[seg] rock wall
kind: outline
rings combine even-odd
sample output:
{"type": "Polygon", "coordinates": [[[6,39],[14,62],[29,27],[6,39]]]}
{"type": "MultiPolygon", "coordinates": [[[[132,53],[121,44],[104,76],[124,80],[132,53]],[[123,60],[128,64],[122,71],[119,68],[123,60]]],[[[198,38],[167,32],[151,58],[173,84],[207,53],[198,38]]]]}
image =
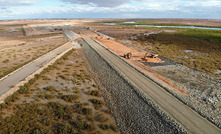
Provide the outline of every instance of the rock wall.
{"type": "MultiPolygon", "coordinates": [[[[194,70],[178,63],[176,63],[164,57],[160,56],[157,56],[162,60],[166,62],[162,63],[143,63],[145,64],[153,67],[154,66],[159,66],[156,68],[164,68],[163,72],[169,69],[170,70],[171,68],[173,73],[176,69],[178,73],[184,72],[185,75],[187,71],[188,72],[190,73],[191,77],[186,77],[189,79],[197,79],[197,81],[195,80],[190,80],[192,81],[187,83],[185,82],[181,83],[177,80],[181,77],[179,76],[178,75],[179,78],[174,77],[172,80],[171,77],[163,76],[173,81],[179,86],[184,89],[190,94],[192,94],[190,96],[186,96],[180,95],[180,94],[169,89],[161,84],[155,80],[151,78],[152,80],[163,88],[179,100],[191,108],[199,114],[221,129],[221,117],[219,114],[219,108],[216,108],[219,106],[219,102],[217,105],[218,97],[220,96],[216,96],[220,91],[220,87],[221,82],[219,80],[215,80],[212,76],[199,71],[194,70]],[[206,85],[205,85],[200,82],[205,81],[202,83],[206,83],[206,85]],[[193,86],[196,85],[198,86],[193,86]]],[[[134,47],[129,44],[122,42],[124,41],[117,40],[109,36],[99,32],[94,32],[102,36],[108,38],[110,38],[129,47],[134,47]]],[[[140,49],[136,48],[136,49],[141,50],[143,49],[140,49]]],[[[144,72],[143,74],[146,76],[144,72]]]]}
{"type": "Polygon", "coordinates": [[[118,126],[121,132],[127,134],[137,134],[148,133],[152,134],[169,133],[188,133],[171,118],[167,115],[146,96],[142,96],[142,93],[127,80],[125,79],[117,69],[113,68],[111,64],[103,59],[98,53],[85,42],[81,41],[82,47],[84,51],[84,55],[85,55],[84,59],[88,67],[90,72],[94,76],[97,83],[102,91],[103,95],[105,99],[106,103],[110,109],[112,114],[115,118],[118,126]]]}

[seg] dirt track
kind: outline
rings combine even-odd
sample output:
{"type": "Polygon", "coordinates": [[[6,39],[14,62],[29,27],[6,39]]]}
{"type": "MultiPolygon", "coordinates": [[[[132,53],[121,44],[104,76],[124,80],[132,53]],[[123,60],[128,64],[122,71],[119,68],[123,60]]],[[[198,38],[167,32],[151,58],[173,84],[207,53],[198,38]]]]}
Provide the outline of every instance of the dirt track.
{"type": "Polygon", "coordinates": [[[179,124],[190,132],[193,133],[204,133],[204,134],[208,133],[208,134],[212,133],[217,134],[221,132],[219,128],[218,128],[214,125],[204,118],[203,118],[190,108],[185,105],[178,100],[163,89],[159,86],[130,66],[126,63],[106,50],[105,48],[99,45],[99,44],[88,38],[85,38],[84,41],[91,45],[103,58],[109,62],[122,73],[125,77],[127,79],[132,83],[146,95],[152,98],[155,103],[162,108],[165,112],[176,120],[179,124]]]}

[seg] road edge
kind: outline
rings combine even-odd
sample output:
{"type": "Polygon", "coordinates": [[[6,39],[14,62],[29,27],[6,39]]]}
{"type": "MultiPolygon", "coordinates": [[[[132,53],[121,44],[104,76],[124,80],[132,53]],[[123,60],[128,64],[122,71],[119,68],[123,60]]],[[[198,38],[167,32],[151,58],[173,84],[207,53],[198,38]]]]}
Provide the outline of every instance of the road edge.
{"type": "MultiPolygon", "coordinates": [[[[72,49],[73,49],[72,47],[67,50],[63,52],[56,57],[54,58],[45,65],[38,70],[31,74],[22,81],[19,82],[19,83],[12,87],[7,91],[0,96],[0,104],[5,102],[3,101],[9,96],[16,92],[18,89],[19,91],[19,87],[23,85],[29,81],[30,79],[34,78],[35,75],[40,73],[41,72],[50,65],[52,65],[55,61],[61,57],[66,53],[72,49]]],[[[4,79],[13,74],[27,66],[37,60],[48,54],[57,49],[57,48],[36,59],[29,63],[14,71],[5,77],[4,79]]],[[[71,42],[68,42],[62,45],[62,46],[67,44],[71,42]]],[[[3,78],[0,80],[0,81],[3,80],[3,78]]]]}

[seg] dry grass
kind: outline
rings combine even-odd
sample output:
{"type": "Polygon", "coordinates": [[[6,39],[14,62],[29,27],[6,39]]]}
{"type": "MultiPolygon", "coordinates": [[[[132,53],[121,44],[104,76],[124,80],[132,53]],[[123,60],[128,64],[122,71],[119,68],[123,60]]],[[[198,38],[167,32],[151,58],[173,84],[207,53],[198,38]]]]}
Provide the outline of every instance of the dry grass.
{"type": "Polygon", "coordinates": [[[62,45],[67,42],[67,38],[66,40],[63,35],[55,35],[51,36],[45,36],[27,37],[19,36],[21,37],[12,37],[10,38],[2,37],[0,35],[0,78],[4,76],[22,66],[35,59],[52,50],[62,45]]]}
{"type": "Polygon", "coordinates": [[[187,37],[183,35],[181,36],[178,34],[164,33],[160,33],[162,34],[152,35],[148,37],[142,36],[138,37],[138,39],[134,40],[145,46],[151,46],[153,52],[158,54],[171,60],[176,62],[181,63],[189,67],[197,70],[206,72],[212,74],[221,75],[221,74],[216,74],[217,70],[221,70],[221,46],[219,41],[215,40],[212,37],[210,40],[206,39],[194,38],[187,37]]]}
{"type": "Polygon", "coordinates": [[[163,32],[159,34],[153,34],[149,36],[145,36],[144,33],[149,33],[155,31],[162,31],[166,29],[146,28],[148,27],[142,28],[137,29],[133,27],[117,26],[95,26],[94,29],[98,29],[98,31],[105,34],[115,38],[124,42],[128,41],[130,45],[136,48],[146,50],[158,54],[171,60],[175,62],[183,64],[191,68],[211,74],[218,76],[221,76],[221,73],[217,74],[218,70],[221,70],[221,31],[210,30],[178,29],[169,29],[173,32],[163,32]]]}
{"type": "Polygon", "coordinates": [[[81,53],[80,49],[74,51],[70,51],[62,57],[55,63],[43,71],[40,75],[36,75],[34,79],[30,80],[28,83],[23,86],[15,93],[11,96],[8,97],[4,103],[0,105],[0,133],[62,133],[109,133],[119,133],[114,118],[109,114],[111,113],[106,113],[107,109],[104,105],[104,101],[102,97],[103,96],[99,96],[99,101],[96,101],[96,105],[99,105],[99,109],[97,110],[93,103],[89,100],[98,100],[96,96],[88,95],[88,92],[95,90],[96,95],[98,93],[96,84],[91,77],[87,74],[86,67],[82,64],[81,53]],[[63,79],[58,76],[64,69],[71,73],[67,75],[70,79],[63,79]],[[108,129],[104,129],[99,126],[104,124],[102,122],[105,118],[105,124],[109,126],[108,129]],[[97,111],[102,115],[98,121],[97,119],[97,111]],[[45,79],[45,77],[50,78],[51,79],[45,79]],[[63,85],[59,85],[62,81],[63,85]],[[58,64],[62,62],[64,64],[58,64]],[[79,82],[82,85],[78,85],[79,82]],[[102,107],[100,106],[102,102],[102,107]],[[79,61],[78,63],[75,61],[79,61]],[[77,66],[79,67],[72,67],[77,66]]]}

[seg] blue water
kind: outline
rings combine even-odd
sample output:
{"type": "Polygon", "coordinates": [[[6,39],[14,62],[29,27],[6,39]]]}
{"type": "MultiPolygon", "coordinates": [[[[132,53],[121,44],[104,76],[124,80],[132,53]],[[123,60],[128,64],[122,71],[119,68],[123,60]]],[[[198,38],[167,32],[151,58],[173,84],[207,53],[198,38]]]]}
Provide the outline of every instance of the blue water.
{"type": "MultiPolygon", "coordinates": [[[[208,27],[204,27],[190,26],[167,26],[153,25],[135,25],[133,26],[140,27],[149,27],[164,28],[183,28],[196,29],[200,29],[215,30],[221,30],[221,28],[216,28],[208,27]]],[[[119,24],[111,23],[105,23],[105,25],[117,25],[119,24]]]]}

